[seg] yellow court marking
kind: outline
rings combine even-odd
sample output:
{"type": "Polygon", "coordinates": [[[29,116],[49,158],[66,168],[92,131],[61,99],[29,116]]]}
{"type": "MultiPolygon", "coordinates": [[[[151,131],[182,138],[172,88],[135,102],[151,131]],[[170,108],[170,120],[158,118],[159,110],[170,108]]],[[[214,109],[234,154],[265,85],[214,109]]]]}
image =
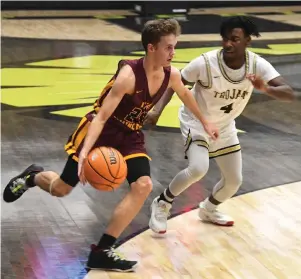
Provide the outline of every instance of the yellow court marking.
{"type": "MultiPolygon", "coordinates": [[[[2,89],[1,103],[17,107],[29,107],[50,106],[76,104],[91,104],[92,109],[95,100],[99,95],[101,91],[115,72],[118,61],[122,59],[133,59],[140,56],[134,55],[144,55],[144,52],[138,51],[126,56],[116,55],[94,55],[78,57],[51,60],[36,62],[26,64],[29,68],[5,68],[1,69],[2,89]],[[46,66],[50,68],[43,68],[40,66],[46,66]]],[[[178,128],[179,124],[177,114],[181,102],[176,95],[165,109],[158,123],[158,126],[178,128]]],[[[264,48],[251,48],[249,49],[259,54],[282,55],[301,53],[301,44],[271,44],[264,48]]],[[[200,48],[177,49],[176,53],[174,66],[180,69],[184,67],[191,60],[205,52],[219,47],[204,47],[200,48]]],[[[81,116],[91,109],[89,107],[82,107],[65,110],[55,111],[51,113],[58,115],[73,117],[83,117],[81,116]]]]}

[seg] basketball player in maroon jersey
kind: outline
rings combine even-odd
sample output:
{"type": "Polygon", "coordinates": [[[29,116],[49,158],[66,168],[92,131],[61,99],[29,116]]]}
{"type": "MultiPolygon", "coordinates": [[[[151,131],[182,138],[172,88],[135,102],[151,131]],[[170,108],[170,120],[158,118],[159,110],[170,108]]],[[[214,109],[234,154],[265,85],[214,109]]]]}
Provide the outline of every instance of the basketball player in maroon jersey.
{"type": "Polygon", "coordinates": [[[117,239],[137,214],[140,210],[152,189],[152,183],[150,173],[149,157],[145,149],[144,136],[141,130],[146,115],[159,100],[167,88],[172,87],[182,101],[203,124],[208,134],[213,138],[218,137],[218,131],[212,124],[206,123],[191,93],[182,83],[180,72],[170,64],[175,53],[175,48],[177,41],[177,37],[180,33],[180,27],[177,21],[172,19],[148,21],[142,32],[142,43],[146,53],[144,57],[134,60],[123,60],[119,62],[117,72],[108,83],[95,103],[93,110],[83,117],[74,133],[70,136],[64,148],[69,155],[64,169],[59,177],[57,173],[50,171],[46,171],[40,166],[33,164],[16,177],[12,178],[6,187],[3,196],[5,202],[12,202],[21,197],[23,193],[34,186],[38,186],[45,191],[56,197],[63,197],[71,192],[80,180],[84,185],[86,181],[82,166],[90,150],[99,146],[110,146],[119,150],[126,160],[128,169],[127,180],[131,187],[128,193],[115,209],[111,220],[105,232],[100,239],[98,244],[93,246],[89,256],[87,267],[91,269],[99,269],[123,271],[131,271],[137,263],[136,261],[129,261],[122,258],[114,251],[113,246],[117,239]]]}

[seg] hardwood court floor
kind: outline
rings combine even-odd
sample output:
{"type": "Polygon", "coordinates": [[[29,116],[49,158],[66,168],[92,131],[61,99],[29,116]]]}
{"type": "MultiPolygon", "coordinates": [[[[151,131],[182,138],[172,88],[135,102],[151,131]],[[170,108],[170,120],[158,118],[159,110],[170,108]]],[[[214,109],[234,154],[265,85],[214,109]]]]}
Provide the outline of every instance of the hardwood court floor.
{"type": "Polygon", "coordinates": [[[122,253],[140,262],[135,273],[121,274],[114,272],[90,271],[84,279],[136,279],[140,278],[147,279],[157,278],[164,279],[196,278],[207,279],[215,278],[226,279],[249,279],[253,278],[282,279],[294,279],[301,278],[301,242],[300,238],[301,230],[301,204],[300,200],[301,190],[301,182],[289,184],[266,189],[236,197],[232,199],[221,207],[224,212],[234,217],[236,222],[234,227],[220,227],[200,221],[198,217],[198,209],[180,215],[168,221],[168,232],[163,236],[158,236],[149,230],[131,239],[119,248],[122,253]]]}
{"type": "MultiPolygon", "coordinates": [[[[1,183],[2,191],[9,179],[33,162],[40,164],[47,170],[61,171],[67,157],[62,147],[77,125],[80,116],[87,110],[91,108],[101,89],[115,71],[116,62],[123,57],[134,57],[141,48],[139,33],[103,19],[88,18],[74,19],[67,18],[77,14],[67,11],[65,19],[2,19],[1,58],[2,62],[1,83],[1,183]]],[[[126,183],[114,193],[105,193],[97,191],[91,187],[79,185],[69,196],[62,199],[53,198],[37,188],[32,189],[14,204],[1,204],[1,279],[81,279],[86,275],[85,266],[90,244],[97,242],[104,230],[115,206],[128,190],[126,183]]],[[[254,41],[252,47],[274,65],[293,87],[299,98],[293,103],[281,103],[255,91],[244,113],[236,120],[243,151],[243,168],[244,182],[237,195],[292,182],[301,180],[300,170],[301,162],[301,83],[300,34],[293,32],[283,32],[276,29],[262,35],[262,39],[254,41]]],[[[178,130],[177,111],[180,101],[175,97],[166,109],[157,129],[145,132],[147,149],[152,158],[151,169],[154,188],[141,211],[122,235],[121,242],[146,229],[148,223],[150,202],[166,187],[177,172],[187,166],[183,156],[183,142],[178,130]]],[[[192,209],[207,196],[221,175],[213,160],[209,172],[203,180],[193,185],[180,196],[172,209],[173,216],[192,209]]],[[[218,34],[184,34],[177,46],[177,59],[173,65],[180,68],[193,58],[212,47],[219,47],[220,39],[218,34]]],[[[256,229],[254,223],[239,227],[239,221],[234,230],[226,230],[202,224],[197,228],[203,237],[205,229],[214,235],[222,232],[229,238],[219,241],[209,238],[218,258],[225,257],[224,251],[228,241],[239,233],[248,233],[256,229]],[[233,236],[225,234],[233,231],[233,236]]],[[[252,211],[249,206],[242,202],[243,197],[224,204],[227,210],[237,202],[239,206],[243,203],[250,217],[254,212],[260,227],[269,217],[269,213],[252,211]]],[[[219,271],[211,263],[214,259],[202,258],[196,253],[196,259],[209,268],[199,271],[215,274],[219,271]]],[[[149,249],[149,257],[141,256],[143,265],[152,269],[159,256],[149,249]]],[[[167,271],[173,272],[170,258],[168,265],[166,258],[162,256],[163,269],[153,269],[168,278],[167,271]]],[[[10,12],[10,16],[42,17],[49,13],[29,12],[10,12]]],[[[168,241],[171,255],[174,248],[186,255],[190,255],[181,244],[178,248],[168,241]]],[[[181,261],[176,256],[174,264],[185,274],[181,261]]],[[[259,190],[254,197],[254,205],[262,199],[259,190]]],[[[229,244],[229,249],[243,247],[243,240],[239,240],[234,248],[229,244]]],[[[293,195],[285,193],[287,201],[296,202],[293,195]]],[[[262,266],[255,261],[251,253],[248,258],[262,270],[262,266]]],[[[184,214],[183,218],[193,218],[195,212],[184,214]]],[[[171,229],[171,239],[176,239],[175,229],[171,229]]],[[[134,250],[129,253],[126,249],[128,256],[138,256],[134,250]]],[[[226,263],[234,265],[234,255],[226,263]]],[[[220,267],[219,272],[226,273],[226,267],[220,267]]],[[[253,247],[244,246],[246,254],[253,247]]],[[[206,243],[206,238],[198,238],[202,244],[206,243]]],[[[134,14],[123,11],[122,15],[129,16],[134,14]]],[[[264,237],[257,241],[262,246],[264,237]]],[[[289,216],[292,212],[279,212],[289,216]]],[[[52,15],[63,13],[52,11],[52,15]]],[[[255,255],[260,252],[254,248],[255,255]]],[[[110,15],[104,11],[103,16],[110,15]]],[[[269,222],[274,222],[273,216],[269,222]]],[[[159,247],[162,240],[158,240],[159,247]]],[[[279,249],[283,247],[280,242],[279,249]]]]}

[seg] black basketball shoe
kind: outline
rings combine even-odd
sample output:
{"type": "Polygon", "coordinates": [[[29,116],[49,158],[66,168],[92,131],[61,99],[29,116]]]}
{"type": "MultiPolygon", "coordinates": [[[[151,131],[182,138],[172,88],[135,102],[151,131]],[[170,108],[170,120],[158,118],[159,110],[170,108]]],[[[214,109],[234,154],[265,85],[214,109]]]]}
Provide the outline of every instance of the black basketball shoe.
{"type": "Polygon", "coordinates": [[[26,183],[27,178],[29,178],[31,174],[36,174],[43,171],[43,167],[33,164],[32,164],[20,174],[10,180],[5,189],[3,193],[3,197],[4,201],[9,203],[15,201],[19,198],[30,188],[26,183]]]}
{"type": "Polygon", "coordinates": [[[95,245],[91,245],[92,252],[91,250],[87,264],[87,270],[94,269],[105,270],[109,271],[130,272],[134,271],[134,268],[137,263],[137,261],[129,261],[125,259],[114,250],[114,248],[105,249],[103,250],[99,248],[95,245]]]}

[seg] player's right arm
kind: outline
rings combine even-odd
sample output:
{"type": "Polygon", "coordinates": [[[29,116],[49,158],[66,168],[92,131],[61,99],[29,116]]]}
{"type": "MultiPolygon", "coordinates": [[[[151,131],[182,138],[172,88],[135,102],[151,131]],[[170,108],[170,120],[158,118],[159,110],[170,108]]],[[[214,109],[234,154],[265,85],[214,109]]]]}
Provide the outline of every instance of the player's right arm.
{"type": "Polygon", "coordinates": [[[122,67],[109,93],[105,98],[98,112],[91,122],[87,132],[83,146],[79,156],[78,169],[78,174],[81,182],[85,184],[85,179],[82,170],[82,165],[85,159],[99,137],[107,120],[113,113],[126,93],[130,93],[134,91],[135,83],[135,76],[130,66],[126,65],[122,67]]]}
{"type": "MultiPolygon", "coordinates": [[[[202,70],[203,63],[205,67],[205,65],[203,57],[199,56],[193,60],[181,70],[181,75],[182,81],[184,85],[193,85],[199,78],[200,80],[200,74],[202,70]]],[[[152,111],[149,112],[146,118],[145,123],[146,124],[150,124],[155,125],[160,117],[163,111],[166,106],[170,101],[174,93],[174,89],[170,87],[166,90],[164,94],[158,102],[154,107],[152,111]]]]}

